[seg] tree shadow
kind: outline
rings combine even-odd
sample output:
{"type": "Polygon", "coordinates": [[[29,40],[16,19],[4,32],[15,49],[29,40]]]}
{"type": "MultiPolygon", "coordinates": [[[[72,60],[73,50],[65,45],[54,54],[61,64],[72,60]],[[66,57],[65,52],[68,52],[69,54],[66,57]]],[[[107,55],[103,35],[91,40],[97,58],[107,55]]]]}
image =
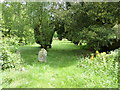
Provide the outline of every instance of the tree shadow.
{"type": "Polygon", "coordinates": [[[67,50],[63,50],[57,49],[59,50],[53,49],[50,50],[51,53],[48,53],[48,62],[49,66],[55,68],[60,68],[58,67],[62,68],[70,66],[74,64],[78,63],[78,62],[82,57],[86,57],[86,56],[90,55],[91,52],[89,52],[85,50],[75,49],[67,50]]]}
{"type": "Polygon", "coordinates": [[[40,49],[40,47],[38,46],[23,46],[25,47],[21,47],[20,50],[21,56],[23,60],[24,63],[26,64],[33,65],[31,64],[36,63],[38,54],[38,52],[40,49]]]}
{"type": "Polygon", "coordinates": [[[32,65],[35,64],[37,66],[44,65],[48,65],[53,68],[62,68],[70,66],[77,63],[81,58],[82,57],[84,57],[90,55],[91,51],[85,50],[81,48],[84,46],[79,46],[81,47],[74,45],[73,44],[72,47],[65,48],[61,48],[55,47],[52,48],[47,50],[48,52],[47,59],[47,63],[39,63],[38,60],[38,53],[40,49],[40,47],[36,46],[25,46],[20,48],[21,56],[23,59],[24,63],[28,65],[32,65]],[[74,47],[75,48],[71,48],[73,47],[74,47]]]}

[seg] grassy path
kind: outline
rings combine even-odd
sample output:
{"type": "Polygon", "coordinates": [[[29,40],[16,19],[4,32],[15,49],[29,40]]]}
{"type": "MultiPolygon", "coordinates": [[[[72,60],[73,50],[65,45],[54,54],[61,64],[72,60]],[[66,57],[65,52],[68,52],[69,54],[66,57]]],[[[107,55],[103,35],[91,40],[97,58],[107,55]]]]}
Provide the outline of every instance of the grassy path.
{"type": "Polygon", "coordinates": [[[89,68],[90,67],[83,69],[85,68],[76,67],[79,65],[83,55],[85,56],[86,55],[92,53],[88,51],[82,49],[82,45],[81,47],[79,47],[73,44],[68,41],[59,41],[55,40],[54,42],[53,40],[53,47],[52,49],[48,49],[48,54],[47,58],[48,62],[46,63],[41,63],[37,62],[37,57],[39,49],[40,49],[38,45],[29,46],[25,46],[20,48],[21,55],[23,59],[24,63],[25,62],[23,66],[25,67],[26,71],[18,71],[4,72],[3,74],[5,78],[4,82],[3,87],[28,88],[78,88],[76,87],[83,88],[98,88],[103,87],[101,88],[108,87],[117,87],[117,84],[116,84],[111,76],[107,76],[107,75],[103,77],[103,74],[96,75],[92,70],[88,70],[89,68]]]}

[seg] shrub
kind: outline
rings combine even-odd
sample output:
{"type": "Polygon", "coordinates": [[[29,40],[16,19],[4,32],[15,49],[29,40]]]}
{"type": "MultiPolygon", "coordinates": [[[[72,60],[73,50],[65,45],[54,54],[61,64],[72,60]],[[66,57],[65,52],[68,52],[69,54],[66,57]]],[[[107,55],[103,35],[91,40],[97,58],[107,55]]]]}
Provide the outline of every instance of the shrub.
{"type": "Polygon", "coordinates": [[[82,32],[86,41],[87,41],[87,44],[92,48],[94,48],[94,50],[98,50],[103,46],[108,46],[112,44],[113,43],[112,38],[113,40],[115,35],[113,30],[104,26],[92,25],[92,26],[87,27],[89,28],[85,28],[83,32],[82,32]]]}
{"type": "Polygon", "coordinates": [[[90,57],[82,58],[80,61],[79,65],[77,65],[81,68],[85,68],[84,69],[88,70],[88,72],[93,72],[97,75],[101,74],[104,75],[105,74],[114,76],[116,79],[117,81],[118,76],[117,78],[118,74],[118,59],[120,56],[119,57],[120,49],[116,49],[118,50],[112,51],[108,54],[107,55],[104,51],[103,53],[96,52],[96,56],[92,54],[92,56],[90,57]]]}
{"type": "Polygon", "coordinates": [[[10,52],[10,51],[6,49],[2,49],[2,52],[0,56],[0,61],[1,69],[3,70],[11,68],[17,68],[17,64],[18,66],[22,61],[20,54],[10,52]]]}
{"type": "Polygon", "coordinates": [[[16,37],[8,38],[10,37],[2,37],[1,39],[0,37],[2,46],[0,48],[1,53],[0,54],[0,68],[3,70],[13,68],[17,68],[17,64],[18,66],[22,61],[22,59],[20,55],[20,52],[17,51],[18,47],[19,47],[18,42],[16,37]]]}

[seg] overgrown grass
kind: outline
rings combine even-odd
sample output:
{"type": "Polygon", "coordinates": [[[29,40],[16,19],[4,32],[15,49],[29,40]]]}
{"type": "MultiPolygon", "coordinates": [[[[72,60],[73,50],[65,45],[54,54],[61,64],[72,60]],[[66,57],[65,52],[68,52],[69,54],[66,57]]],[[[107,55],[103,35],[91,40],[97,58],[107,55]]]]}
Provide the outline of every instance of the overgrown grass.
{"type": "MultiPolygon", "coordinates": [[[[26,68],[22,71],[18,70],[14,71],[16,70],[6,71],[2,72],[3,77],[3,81],[2,84],[3,88],[117,88],[118,86],[117,72],[118,68],[117,62],[114,61],[116,53],[111,54],[107,54],[109,58],[104,59],[108,62],[106,62],[107,68],[102,61],[104,56],[101,56],[101,58],[97,57],[93,60],[90,60],[88,54],[89,56],[92,52],[83,49],[82,50],[83,46],[77,46],[73,44],[68,41],[62,41],[54,40],[53,42],[52,49],[48,49],[48,54],[47,58],[48,62],[46,63],[40,63],[37,61],[37,57],[39,49],[40,49],[38,45],[29,46],[25,46],[20,48],[21,55],[24,61],[24,64],[21,66],[26,68]],[[109,59],[110,61],[107,60],[109,59]]],[[[105,57],[107,57],[106,54],[105,57]]]]}

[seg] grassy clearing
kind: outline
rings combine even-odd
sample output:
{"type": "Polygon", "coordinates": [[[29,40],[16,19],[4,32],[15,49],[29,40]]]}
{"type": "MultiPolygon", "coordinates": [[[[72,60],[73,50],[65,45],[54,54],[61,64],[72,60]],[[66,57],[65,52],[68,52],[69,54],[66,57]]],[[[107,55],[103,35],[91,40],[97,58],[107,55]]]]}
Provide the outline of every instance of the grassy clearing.
{"type": "Polygon", "coordinates": [[[16,70],[7,71],[3,72],[3,81],[2,86],[5,88],[116,88],[118,87],[117,70],[118,69],[116,65],[115,67],[109,66],[113,63],[112,59],[109,63],[109,60],[108,63],[106,67],[104,67],[104,63],[99,63],[99,61],[91,61],[87,56],[91,54],[91,52],[87,50],[81,49],[85,46],[79,46],[79,47],[73,44],[68,41],[62,41],[54,40],[52,45],[53,47],[52,49],[48,49],[48,56],[47,58],[48,62],[46,63],[41,63],[37,62],[37,56],[39,49],[40,49],[38,45],[29,46],[25,46],[20,48],[21,55],[23,59],[24,63],[25,64],[21,66],[23,67],[24,66],[26,70],[24,71],[14,71],[16,70]],[[84,58],[85,56],[87,57],[85,58],[84,58]]]}

